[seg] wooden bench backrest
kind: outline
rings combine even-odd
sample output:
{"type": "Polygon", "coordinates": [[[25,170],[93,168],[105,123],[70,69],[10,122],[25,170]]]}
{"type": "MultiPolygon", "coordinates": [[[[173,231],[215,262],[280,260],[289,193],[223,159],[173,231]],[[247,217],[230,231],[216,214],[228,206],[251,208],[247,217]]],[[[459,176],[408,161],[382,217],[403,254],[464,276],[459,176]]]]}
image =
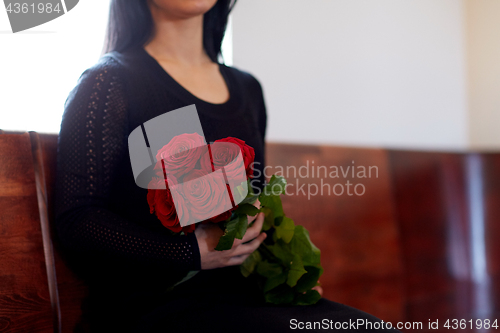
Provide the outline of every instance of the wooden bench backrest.
{"type": "Polygon", "coordinates": [[[416,319],[423,321],[430,318],[451,319],[497,318],[500,313],[500,233],[500,153],[473,153],[461,154],[397,151],[391,151],[389,155],[393,180],[393,188],[401,247],[405,270],[406,317],[411,320],[416,319]]]}
{"type": "MultiPolygon", "coordinates": [[[[482,312],[484,318],[500,311],[500,215],[500,154],[424,153],[420,152],[269,143],[267,149],[268,174],[277,173],[281,165],[290,184],[288,196],[283,197],[285,213],[310,231],[311,239],[322,251],[322,261],[325,271],[321,279],[327,298],[362,309],[388,321],[426,321],[433,318],[467,318],[482,312]],[[339,193],[341,183],[345,192],[347,180],[351,183],[351,194],[356,184],[363,184],[365,192],[362,196],[327,194],[326,184],[339,193]],[[310,174],[313,166],[327,166],[329,176],[300,177],[299,168],[308,165],[310,174]],[[368,178],[357,177],[358,166],[377,167],[378,174],[368,178]],[[355,177],[350,171],[338,178],[329,177],[332,165],[346,172],[347,167],[356,166],[355,177]],[[312,195],[316,187],[320,192],[323,185],[324,193],[312,195]]],[[[52,201],[56,162],[57,134],[0,134],[0,229],[2,237],[0,244],[0,332],[71,332],[80,315],[82,302],[87,292],[86,285],[65,265],[64,256],[57,243],[52,242],[52,201]]]]}
{"type": "MultiPolygon", "coordinates": [[[[57,242],[52,242],[53,248],[53,261],[49,264],[53,271],[57,272],[57,285],[58,297],[56,305],[58,316],[58,321],[62,332],[70,332],[80,318],[82,302],[88,292],[86,285],[65,263],[64,253],[57,242]]],[[[35,168],[44,177],[40,177],[39,186],[42,190],[43,199],[40,204],[42,208],[42,215],[46,221],[44,221],[51,234],[51,239],[53,239],[54,230],[52,222],[53,220],[53,200],[56,171],[57,153],[57,135],[53,134],[39,134],[34,132],[30,132],[32,140],[32,149],[35,160],[35,168]]]]}
{"type": "Polygon", "coordinates": [[[0,246],[0,332],[52,332],[55,324],[52,304],[54,300],[54,289],[50,291],[46,263],[46,256],[51,238],[45,234],[40,221],[35,173],[29,133],[21,134],[0,134],[0,233],[1,237],[0,246]]]}
{"type": "Polygon", "coordinates": [[[87,292],[87,287],[66,265],[58,244],[52,242],[54,231],[51,224],[53,214],[52,207],[57,148],[57,135],[30,133],[0,134],[0,233],[2,237],[0,244],[0,332],[71,332],[80,316],[82,302],[87,292]]]}
{"type": "MultiPolygon", "coordinates": [[[[336,147],[281,144],[268,144],[266,164],[274,167],[265,174],[277,173],[282,166],[285,170],[284,174],[289,184],[289,195],[283,197],[284,210],[287,215],[309,230],[311,239],[322,250],[322,263],[325,269],[320,281],[324,290],[324,297],[359,308],[387,320],[398,320],[404,317],[403,268],[400,255],[401,251],[393,201],[387,151],[380,149],[342,148],[336,147]],[[366,193],[359,196],[354,193],[354,185],[363,184],[366,193]],[[367,178],[358,178],[359,166],[366,167],[367,178]],[[339,178],[336,178],[334,166],[338,168],[339,178]],[[348,196],[347,181],[352,184],[348,196]],[[369,179],[369,166],[374,167],[369,179]],[[354,176],[352,172],[352,166],[356,166],[354,176]],[[317,169],[321,166],[327,167],[327,175],[324,168],[317,169]],[[319,193],[312,197],[317,187],[319,193]],[[299,190],[303,184],[304,193],[299,190]],[[343,187],[344,194],[336,196],[341,193],[343,187]],[[304,173],[307,168],[310,174],[304,173]]],[[[361,185],[356,190],[361,194],[361,185]]]]}

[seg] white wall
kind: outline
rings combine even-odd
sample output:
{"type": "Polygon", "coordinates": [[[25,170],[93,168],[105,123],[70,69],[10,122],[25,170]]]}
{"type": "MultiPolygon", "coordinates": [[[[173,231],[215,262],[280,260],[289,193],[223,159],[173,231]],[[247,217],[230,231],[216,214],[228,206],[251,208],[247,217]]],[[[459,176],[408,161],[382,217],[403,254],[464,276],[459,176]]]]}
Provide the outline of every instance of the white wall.
{"type": "Polygon", "coordinates": [[[462,149],[468,146],[468,114],[466,50],[464,1],[458,0],[271,0],[240,0],[235,8],[233,22],[234,65],[255,75],[263,84],[269,115],[268,140],[278,141],[322,143],[345,145],[446,149],[462,149]]]}
{"type": "MultiPolygon", "coordinates": [[[[102,50],[108,16],[109,0],[81,0],[75,8],[59,18],[28,30],[12,34],[6,10],[0,9],[0,129],[21,131],[28,130],[43,132],[59,132],[61,119],[64,108],[64,103],[69,93],[75,86],[82,72],[96,63],[102,50]]],[[[223,44],[224,59],[229,66],[232,62],[231,32],[229,32],[223,44]]]]}
{"type": "Polygon", "coordinates": [[[5,8],[0,8],[0,130],[35,130],[41,132],[59,132],[65,101],[69,93],[76,85],[79,77],[85,69],[95,64],[100,55],[104,39],[109,4],[109,0],[88,0],[79,2],[75,8],[59,18],[28,30],[12,34],[5,8]]]}
{"type": "MultiPolygon", "coordinates": [[[[235,66],[248,70],[259,78],[264,87],[269,113],[268,139],[276,141],[307,142],[346,145],[441,149],[486,148],[500,150],[500,0],[239,0],[234,13],[233,34],[225,42],[225,59],[230,64],[233,55],[235,66]],[[231,55],[231,38],[235,45],[231,55]]],[[[58,132],[64,102],[82,72],[96,62],[101,50],[107,16],[108,0],[80,1],[76,8],[60,18],[24,32],[11,34],[6,11],[0,10],[0,43],[4,52],[0,52],[0,129],[58,132]]]]}
{"type": "Polygon", "coordinates": [[[471,147],[481,149],[500,149],[500,0],[467,0],[467,26],[469,85],[469,110],[471,147]]]}

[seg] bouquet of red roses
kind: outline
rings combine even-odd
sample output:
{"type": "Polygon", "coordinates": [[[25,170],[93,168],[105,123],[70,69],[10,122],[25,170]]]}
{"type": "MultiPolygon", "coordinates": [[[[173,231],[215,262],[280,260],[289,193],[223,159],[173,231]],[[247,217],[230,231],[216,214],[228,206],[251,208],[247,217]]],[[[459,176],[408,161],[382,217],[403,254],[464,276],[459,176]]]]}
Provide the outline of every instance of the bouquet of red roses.
{"type": "MultiPolygon", "coordinates": [[[[283,177],[273,175],[260,193],[255,193],[251,185],[253,173],[254,149],[241,140],[231,137],[215,141],[207,146],[202,136],[195,133],[178,135],[157,152],[155,169],[156,175],[149,184],[147,198],[151,213],[155,213],[162,225],[180,236],[194,231],[197,223],[216,223],[224,232],[214,250],[227,250],[231,248],[235,238],[242,239],[248,226],[247,215],[254,216],[261,212],[266,213],[263,228],[270,236],[246,260],[240,267],[241,273],[246,277],[251,275],[255,277],[263,291],[266,302],[277,304],[307,305],[316,303],[321,297],[316,290],[312,290],[323,271],[320,261],[320,251],[310,240],[308,231],[284,214],[280,196],[285,192],[286,182],[283,177]],[[257,199],[261,205],[260,209],[253,206],[257,199]]],[[[194,274],[188,274],[188,278],[194,274]]]]}

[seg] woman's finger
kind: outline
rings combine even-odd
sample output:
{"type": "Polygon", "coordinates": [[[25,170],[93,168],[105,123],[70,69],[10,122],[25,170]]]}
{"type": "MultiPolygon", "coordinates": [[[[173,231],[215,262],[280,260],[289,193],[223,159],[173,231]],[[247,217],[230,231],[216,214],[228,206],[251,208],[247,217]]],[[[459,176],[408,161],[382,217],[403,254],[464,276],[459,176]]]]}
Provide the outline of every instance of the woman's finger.
{"type": "Polygon", "coordinates": [[[257,219],[258,215],[257,213],[255,216],[247,215],[248,220],[248,224],[252,223],[253,221],[257,219]]]}
{"type": "Polygon", "coordinates": [[[259,213],[254,224],[248,228],[244,236],[243,235],[242,243],[244,243],[253,239],[259,235],[262,229],[263,224],[264,220],[264,213],[259,213]]]}
{"type": "Polygon", "coordinates": [[[312,288],[312,290],[316,290],[320,295],[321,297],[323,294],[323,288],[320,286],[316,286],[312,288]]]}
{"type": "Polygon", "coordinates": [[[255,202],[253,204],[256,208],[260,209],[261,207],[259,199],[257,198],[255,202]]]}
{"type": "Polygon", "coordinates": [[[267,234],[263,232],[250,242],[243,244],[240,245],[234,250],[233,255],[234,256],[248,255],[255,251],[261,244],[265,239],[267,236],[267,234]]]}
{"type": "Polygon", "coordinates": [[[246,254],[244,255],[237,256],[231,257],[228,261],[228,266],[239,265],[240,265],[247,259],[250,254],[246,254]]]}
{"type": "MultiPolygon", "coordinates": [[[[255,216],[248,215],[248,222],[249,224],[255,220],[259,215],[260,214],[256,214],[255,216]]],[[[256,208],[260,209],[260,201],[257,199],[253,204],[256,208]]]]}

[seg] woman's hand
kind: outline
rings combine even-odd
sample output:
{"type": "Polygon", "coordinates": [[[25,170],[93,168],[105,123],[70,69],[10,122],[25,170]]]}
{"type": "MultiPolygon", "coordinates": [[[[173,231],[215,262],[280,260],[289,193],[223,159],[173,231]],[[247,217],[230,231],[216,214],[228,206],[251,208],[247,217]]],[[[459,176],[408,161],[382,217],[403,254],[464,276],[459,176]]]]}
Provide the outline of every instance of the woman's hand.
{"type": "MultiPolygon", "coordinates": [[[[318,285],[318,286],[313,287],[312,290],[316,290],[320,295],[321,296],[323,296],[323,289],[322,287],[318,285]]],[[[318,282],[319,284],[319,281],[318,282]]]]}
{"type": "MultiPolygon", "coordinates": [[[[248,216],[248,224],[255,220],[254,224],[248,228],[242,240],[235,239],[231,249],[222,251],[216,251],[215,248],[224,231],[214,224],[202,224],[196,227],[195,232],[200,252],[201,262],[201,269],[203,270],[242,264],[250,254],[257,249],[267,236],[265,232],[261,232],[264,220],[264,213],[260,213],[255,216],[248,216]]],[[[254,205],[260,207],[258,200],[254,205]]]]}

